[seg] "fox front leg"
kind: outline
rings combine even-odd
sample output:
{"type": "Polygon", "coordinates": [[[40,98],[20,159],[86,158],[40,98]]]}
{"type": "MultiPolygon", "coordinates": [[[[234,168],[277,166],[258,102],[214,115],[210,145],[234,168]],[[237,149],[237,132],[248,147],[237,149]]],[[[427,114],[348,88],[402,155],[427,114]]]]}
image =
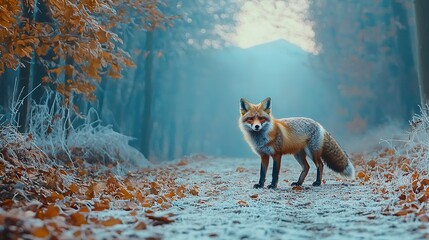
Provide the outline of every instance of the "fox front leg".
{"type": "Polygon", "coordinates": [[[263,188],[265,182],[266,176],[267,171],[269,162],[269,157],[268,155],[264,155],[262,156],[261,157],[261,161],[260,176],[259,183],[254,185],[253,187],[256,188],[263,188]]]}
{"type": "Polygon", "coordinates": [[[281,164],[281,155],[274,155],[273,158],[273,164],[272,177],[272,181],[270,185],[268,185],[269,190],[270,189],[274,189],[277,188],[278,181],[281,164]]]}

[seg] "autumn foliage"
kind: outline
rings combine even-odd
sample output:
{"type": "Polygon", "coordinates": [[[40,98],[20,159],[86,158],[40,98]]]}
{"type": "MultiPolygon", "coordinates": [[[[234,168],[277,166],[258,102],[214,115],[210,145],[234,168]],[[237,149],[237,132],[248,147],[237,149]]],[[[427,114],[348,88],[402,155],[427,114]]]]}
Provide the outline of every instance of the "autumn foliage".
{"type": "Polygon", "coordinates": [[[382,149],[378,151],[365,154],[355,154],[353,158],[354,162],[357,166],[357,179],[363,184],[368,184],[372,186],[375,194],[379,194],[381,198],[389,200],[389,204],[382,210],[383,214],[404,217],[410,220],[416,220],[424,222],[429,222],[429,212],[427,206],[429,202],[429,173],[427,168],[429,159],[427,154],[429,149],[428,142],[427,129],[429,125],[429,120],[427,108],[422,109],[421,115],[415,115],[411,123],[412,130],[409,134],[408,139],[390,143],[391,147],[382,149]]]}
{"type": "Polygon", "coordinates": [[[46,84],[51,82],[59,92],[69,99],[72,93],[81,94],[92,101],[95,97],[94,93],[97,83],[101,82],[103,75],[112,78],[121,78],[121,70],[125,67],[135,66],[129,55],[122,47],[122,40],[121,35],[124,30],[137,28],[145,30],[152,30],[157,27],[169,24],[170,19],[160,12],[158,6],[160,1],[152,0],[140,0],[136,1],[126,0],[116,1],[94,0],[46,0],[42,1],[26,0],[2,0],[0,7],[0,75],[4,72],[6,68],[15,69],[22,67],[27,59],[34,59],[40,61],[46,69],[48,74],[41,81],[46,84]],[[44,15],[42,21],[35,16],[44,15]]]}
{"type": "Polygon", "coordinates": [[[43,238],[48,237],[62,237],[72,235],[76,237],[91,236],[95,228],[103,228],[126,223],[120,219],[113,216],[102,218],[97,217],[92,213],[108,210],[120,210],[130,217],[126,224],[132,224],[136,230],[145,230],[147,225],[160,225],[174,222],[173,215],[157,215],[156,211],[169,209],[174,200],[183,198],[188,195],[198,195],[199,190],[197,186],[186,186],[176,182],[176,174],[180,165],[171,164],[160,168],[147,168],[139,170],[131,171],[123,175],[114,174],[118,162],[107,166],[95,163],[90,164],[75,158],[73,165],[69,164],[58,165],[51,162],[44,153],[33,144],[31,137],[22,135],[12,128],[1,128],[0,133],[0,223],[3,227],[0,234],[7,239],[13,239],[27,235],[43,238]]]}

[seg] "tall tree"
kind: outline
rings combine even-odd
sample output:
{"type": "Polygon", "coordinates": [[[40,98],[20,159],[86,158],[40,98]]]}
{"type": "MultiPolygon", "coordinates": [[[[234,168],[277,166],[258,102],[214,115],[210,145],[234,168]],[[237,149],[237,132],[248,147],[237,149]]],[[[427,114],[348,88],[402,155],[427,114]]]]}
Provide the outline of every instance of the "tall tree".
{"type": "Polygon", "coordinates": [[[381,124],[390,118],[394,118],[407,121],[418,104],[417,91],[417,81],[413,53],[413,44],[411,36],[414,30],[410,16],[412,12],[409,6],[409,1],[404,0],[392,1],[387,0],[373,1],[322,1],[312,1],[310,5],[310,16],[316,36],[316,41],[320,46],[321,52],[314,58],[315,67],[327,76],[327,81],[338,88],[340,93],[337,109],[344,114],[344,118],[349,121],[348,127],[353,131],[358,132],[364,131],[366,126],[381,124]]]}
{"type": "MultiPolygon", "coordinates": [[[[157,6],[160,2],[156,0],[140,0],[100,1],[86,0],[82,1],[70,0],[45,0],[39,11],[44,10],[51,21],[33,21],[27,20],[34,9],[39,9],[33,5],[39,2],[22,0],[23,4],[16,0],[11,1],[3,0],[0,10],[0,75],[4,72],[6,68],[20,69],[20,87],[28,86],[32,82],[29,80],[30,74],[25,73],[31,68],[25,66],[36,59],[46,68],[47,76],[41,77],[44,84],[49,83],[66,98],[71,98],[73,94],[79,94],[90,100],[96,99],[94,93],[98,83],[102,80],[102,76],[107,75],[111,78],[122,78],[121,71],[124,67],[134,66],[128,53],[121,48],[122,40],[119,33],[127,28],[126,26],[132,23],[143,25],[157,23],[158,25],[168,21],[167,17],[158,10],[157,6]]],[[[29,86],[23,91],[30,91],[29,86]]],[[[24,110],[21,116],[26,114],[24,110]]]]}
{"type": "Polygon", "coordinates": [[[153,62],[154,56],[153,47],[154,35],[153,31],[148,31],[146,35],[146,44],[145,51],[147,52],[147,56],[145,61],[145,65],[144,69],[145,69],[144,77],[145,81],[144,102],[144,108],[142,119],[142,152],[146,157],[150,157],[150,144],[152,128],[153,126],[152,121],[152,117],[153,85],[152,83],[153,79],[153,62]]]}
{"type": "Polygon", "coordinates": [[[420,101],[423,106],[429,103],[429,49],[429,15],[426,14],[429,13],[429,1],[421,0],[415,0],[416,21],[417,25],[418,47],[419,73],[420,95],[420,101]]]}
{"type": "MultiPolygon", "coordinates": [[[[16,121],[18,124],[18,128],[20,132],[26,132],[27,130],[28,117],[29,111],[30,99],[29,95],[32,82],[31,76],[32,60],[32,48],[30,44],[30,48],[28,53],[21,57],[19,61],[21,65],[19,69],[18,86],[18,94],[16,94],[15,102],[19,102],[21,103],[18,108],[18,113],[16,121]]],[[[30,31],[29,27],[33,26],[33,19],[34,15],[33,8],[28,1],[22,0],[21,4],[22,6],[22,16],[20,24],[20,29],[24,34],[29,35],[30,31]]]]}
{"type": "Polygon", "coordinates": [[[121,81],[114,85],[108,84],[104,101],[105,106],[103,116],[108,116],[110,111],[109,122],[125,133],[136,138],[135,145],[147,155],[159,159],[171,159],[182,153],[179,148],[189,140],[184,134],[184,128],[178,126],[183,122],[191,121],[192,115],[192,109],[186,114],[180,111],[183,99],[196,94],[188,89],[197,83],[190,82],[192,73],[183,70],[189,68],[189,59],[200,52],[212,48],[224,47],[225,43],[218,28],[221,27],[230,30],[234,23],[233,14],[238,4],[231,0],[214,1],[190,0],[188,1],[169,1],[159,7],[160,11],[169,16],[174,16],[172,28],[162,27],[154,29],[152,36],[152,50],[147,52],[150,27],[145,25],[143,32],[139,28],[130,30],[126,47],[137,67],[126,75],[127,81],[121,81]],[[152,98],[147,100],[149,96],[147,86],[151,88],[152,98]],[[150,120],[144,120],[147,116],[150,107],[150,120]],[[149,132],[152,131],[148,140],[144,140],[149,132]],[[151,78],[152,85],[145,83],[151,78]],[[186,95],[180,90],[185,88],[186,95]],[[126,103],[118,107],[120,102],[126,103]]]}

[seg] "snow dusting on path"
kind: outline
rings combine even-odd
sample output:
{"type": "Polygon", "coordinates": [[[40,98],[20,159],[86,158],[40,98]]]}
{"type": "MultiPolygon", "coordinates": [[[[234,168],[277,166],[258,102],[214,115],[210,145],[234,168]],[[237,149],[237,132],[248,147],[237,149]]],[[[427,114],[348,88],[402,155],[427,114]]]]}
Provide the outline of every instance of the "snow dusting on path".
{"type": "MultiPolygon", "coordinates": [[[[292,190],[290,183],[297,180],[300,170],[298,163],[287,156],[283,160],[278,189],[252,189],[259,177],[259,159],[208,159],[191,161],[186,165],[178,167],[178,182],[189,186],[194,185],[199,186],[199,196],[188,196],[182,199],[174,201],[172,208],[156,214],[164,215],[173,213],[175,222],[158,226],[150,226],[144,231],[127,230],[126,225],[117,226],[123,230],[118,238],[139,238],[152,237],[164,239],[422,239],[428,236],[428,225],[420,222],[405,222],[403,217],[383,216],[380,211],[387,203],[379,195],[372,193],[371,187],[367,185],[361,185],[359,181],[336,181],[337,176],[329,170],[325,171],[326,184],[319,187],[310,186],[315,178],[315,167],[311,165],[310,173],[307,177],[302,191],[292,190]]],[[[271,180],[271,169],[268,170],[266,186],[271,180]]],[[[120,216],[122,212],[117,212],[116,217],[120,216]]]]}

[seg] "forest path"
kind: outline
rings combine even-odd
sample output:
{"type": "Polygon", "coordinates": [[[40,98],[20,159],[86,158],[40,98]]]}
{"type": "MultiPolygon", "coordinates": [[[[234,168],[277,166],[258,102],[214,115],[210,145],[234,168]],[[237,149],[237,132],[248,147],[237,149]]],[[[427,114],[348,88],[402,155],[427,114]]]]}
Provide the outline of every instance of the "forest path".
{"type": "MultiPolygon", "coordinates": [[[[289,157],[283,159],[278,190],[252,188],[259,176],[259,159],[211,159],[190,161],[186,165],[178,167],[178,181],[182,184],[199,186],[199,196],[189,196],[173,202],[173,207],[161,214],[174,213],[175,223],[167,224],[148,228],[140,237],[151,235],[166,239],[308,239],[421,239],[428,236],[427,224],[416,222],[405,222],[404,218],[381,215],[381,209],[388,203],[378,195],[373,193],[370,185],[361,185],[358,180],[354,181],[337,181],[335,174],[329,170],[325,171],[326,183],[319,187],[310,186],[315,178],[314,165],[310,170],[302,191],[292,190],[290,183],[298,178],[300,170],[298,163],[289,157]]],[[[270,171],[266,182],[271,180],[270,171]]]]}

